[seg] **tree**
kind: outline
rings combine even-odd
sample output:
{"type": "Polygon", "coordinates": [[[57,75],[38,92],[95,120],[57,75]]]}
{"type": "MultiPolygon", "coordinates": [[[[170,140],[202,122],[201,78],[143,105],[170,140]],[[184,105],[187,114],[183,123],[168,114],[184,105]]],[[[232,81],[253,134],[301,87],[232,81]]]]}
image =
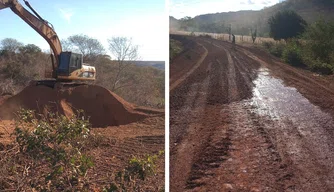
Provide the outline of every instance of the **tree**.
{"type": "Polygon", "coordinates": [[[232,31],[231,23],[227,29],[227,31],[229,35],[229,41],[231,41],[231,37],[232,31]]]}
{"type": "Polygon", "coordinates": [[[195,27],[195,23],[193,19],[191,17],[187,16],[185,17],[180,19],[180,28],[181,30],[190,31],[194,31],[195,27]]]}
{"type": "Polygon", "coordinates": [[[28,54],[40,53],[42,52],[40,48],[37,46],[33,44],[27,44],[27,45],[20,47],[19,50],[21,53],[30,53],[28,54]]]}
{"type": "Polygon", "coordinates": [[[253,45],[255,41],[257,36],[257,29],[255,29],[254,33],[251,28],[251,35],[253,43],[253,45]]]}
{"type": "Polygon", "coordinates": [[[73,51],[75,52],[79,50],[75,50],[72,43],[68,40],[66,39],[62,39],[61,41],[62,51],[73,51]]]}
{"type": "Polygon", "coordinates": [[[102,44],[96,39],[90,37],[86,35],[84,35],[80,34],[82,35],[74,35],[69,37],[65,43],[67,43],[65,48],[67,49],[71,49],[71,51],[76,52],[77,49],[83,56],[84,60],[86,60],[99,55],[104,54],[104,48],[102,44]]]}
{"type": "Polygon", "coordinates": [[[309,26],[307,28],[303,35],[304,42],[304,50],[306,53],[305,55],[309,58],[313,60],[318,60],[324,63],[332,64],[334,67],[334,52],[333,54],[334,46],[334,22],[332,21],[326,21],[322,18],[316,22],[309,26]]]}
{"type": "Polygon", "coordinates": [[[137,45],[133,45],[132,40],[131,38],[123,37],[113,37],[110,39],[108,39],[109,49],[112,54],[116,59],[117,65],[117,70],[116,75],[113,81],[112,89],[110,90],[115,91],[123,87],[132,85],[132,84],[128,82],[122,85],[121,82],[124,78],[124,74],[129,66],[129,65],[135,61],[139,58],[138,51],[138,47],[137,45]]]}
{"type": "Polygon", "coordinates": [[[270,37],[274,38],[276,40],[284,39],[285,40],[296,37],[304,32],[305,28],[307,24],[305,20],[299,15],[295,12],[290,10],[283,10],[285,11],[280,11],[278,12],[270,18],[269,18],[268,22],[270,29],[270,37]]]}
{"type": "Polygon", "coordinates": [[[2,40],[1,43],[0,49],[3,51],[13,52],[17,52],[19,49],[19,48],[23,46],[23,43],[20,42],[15,39],[11,38],[6,38],[2,40]]]}

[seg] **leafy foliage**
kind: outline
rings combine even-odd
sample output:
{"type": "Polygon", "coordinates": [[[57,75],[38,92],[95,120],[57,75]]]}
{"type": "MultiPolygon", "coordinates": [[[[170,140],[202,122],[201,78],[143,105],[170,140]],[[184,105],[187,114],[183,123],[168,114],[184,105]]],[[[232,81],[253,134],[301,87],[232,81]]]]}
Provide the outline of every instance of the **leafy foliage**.
{"type": "Polygon", "coordinates": [[[82,150],[86,139],[90,133],[90,125],[86,119],[78,111],[78,115],[68,118],[62,115],[58,115],[51,113],[46,116],[40,116],[37,120],[35,113],[33,111],[21,109],[18,114],[20,121],[17,123],[14,134],[21,153],[29,157],[36,170],[40,165],[46,168],[37,178],[31,180],[30,183],[31,187],[41,191],[70,190],[76,190],[80,189],[84,186],[86,173],[93,165],[91,158],[84,154],[82,150]]]}
{"type": "MultiPolygon", "coordinates": [[[[50,61],[49,55],[43,53],[39,47],[35,45],[31,44],[24,45],[16,40],[7,38],[1,41],[0,60],[0,72],[5,80],[0,81],[7,81],[10,85],[12,94],[16,93],[15,87],[26,86],[29,82],[29,80],[36,80],[44,77],[45,70],[47,65],[50,61]]],[[[0,90],[9,89],[3,87],[8,85],[6,84],[0,87],[0,90]]]]}
{"type": "Polygon", "coordinates": [[[163,160],[164,150],[157,154],[141,156],[134,156],[128,162],[124,169],[119,171],[111,167],[109,168],[103,163],[96,161],[96,165],[92,162],[97,159],[87,154],[94,154],[95,149],[110,151],[110,138],[105,138],[95,134],[90,134],[90,126],[86,118],[82,115],[82,111],[78,111],[76,115],[69,118],[55,114],[48,114],[47,116],[37,115],[32,111],[23,109],[18,112],[19,119],[16,123],[16,128],[13,134],[17,138],[12,144],[4,146],[0,144],[0,191],[14,190],[19,191],[127,191],[140,191],[143,184],[156,176],[157,160],[163,160]],[[100,174],[95,171],[108,168],[107,174],[100,174]]]}
{"type": "Polygon", "coordinates": [[[0,48],[2,52],[6,52],[4,51],[11,52],[16,52],[20,49],[19,48],[23,46],[23,43],[20,42],[15,39],[11,38],[6,38],[2,40],[1,41],[1,46],[0,48]]]}
{"type": "Polygon", "coordinates": [[[127,189],[131,189],[131,191],[140,191],[140,186],[138,182],[137,183],[137,179],[144,180],[150,175],[155,174],[156,170],[156,162],[158,158],[164,154],[164,151],[159,151],[159,153],[154,155],[148,155],[144,158],[133,157],[129,162],[129,165],[122,171],[120,171],[116,174],[115,179],[115,183],[111,183],[110,186],[104,189],[105,192],[120,191],[127,191],[127,189]]]}
{"type": "Polygon", "coordinates": [[[300,45],[299,45],[297,40],[295,40],[290,42],[289,42],[283,51],[282,56],[283,61],[290,64],[290,65],[298,67],[303,67],[305,66],[302,59],[301,49],[300,45]]]}
{"type": "Polygon", "coordinates": [[[311,70],[318,73],[328,75],[333,74],[334,70],[334,41],[331,39],[334,39],[334,23],[323,19],[319,19],[318,21],[308,26],[303,34],[301,35],[302,39],[298,40],[297,39],[291,40],[287,42],[286,46],[281,46],[281,44],[275,45],[266,43],[265,46],[273,55],[280,57],[286,62],[294,66],[302,67],[307,66],[311,70]],[[283,50],[281,55],[273,50],[282,50],[283,50]]]}
{"type": "Polygon", "coordinates": [[[195,28],[195,23],[193,19],[191,17],[187,16],[185,17],[180,19],[180,29],[182,30],[189,31],[193,31],[195,28]]]}
{"type": "Polygon", "coordinates": [[[284,39],[285,40],[296,37],[304,32],[306,24],[307,24],[305,20],[295,12],[290,10],[283,10],[285,11],[280,11],[271,17],[268,21],[268,23],[270,27],[270,37],[274,38],[276,40],[284,39]]]}
{"type": "Polygon", "coordinates": [[[41,53],[42,51],[39,47],[33,44],[28,44],[19,48],[20,53],[27,54],[34,54],[41,53]]]}
{"type": "Polygon", "coordinates": [[[99,40],[93,38],[86,35],[81,34],[77,35],[73,35],[67,38],[69,39],[63,41],[66,46],[66,49],[70,49],[67,51],[79,52],[82,54],[85,62],[89,61],[93,58],[99,55],[103,55],[105,51],[103,46],[99,40]]]}
{"type": "Polygon", "coordinates": [[[176,40],[170,38],[169,51],[169,57],[170,61],[174,59],[176,55],[178,55],[181,51],[182,53],[183,48],[182,43],[176,40]]]}
{"type": "Polygon", "coordinates": [[[269,42],[265,41],[264,43],[263,41],[263,46],[265,47],[268,52],[277,57],[282,57],[283,50],[285,49],[286,44],[284,44],[279,42],[273,43],[275,42],[269,42]]]}
{"type": "Polygon", "coordinates": [[[318,60],[324,63],[330,63],[334,65],[333,55],[334,47],[334,22],[332,21],[326,21],[323,19],[321,19],[309,26],[303,35],[303,39],[305,40],[305,55],[308,55],[309,59],[314,60],[318,60]]]}

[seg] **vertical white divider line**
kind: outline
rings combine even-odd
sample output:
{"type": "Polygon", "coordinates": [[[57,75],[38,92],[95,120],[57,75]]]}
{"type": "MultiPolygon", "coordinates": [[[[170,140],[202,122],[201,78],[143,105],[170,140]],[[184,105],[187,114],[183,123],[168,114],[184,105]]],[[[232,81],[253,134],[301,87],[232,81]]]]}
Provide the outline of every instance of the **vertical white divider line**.
{"type": "Polygon", "coordinates": [[[165,68],[165,192],[169,192],[169,179],[170,175],[169,168],[169,162],[170,157],[169,148],[169,0],[165,0],[165,14],[166,16],[164,21],[162,22],[165,22],[166,41],[164,42],[166,43],[164,47],[165,47],[165,68]]]}

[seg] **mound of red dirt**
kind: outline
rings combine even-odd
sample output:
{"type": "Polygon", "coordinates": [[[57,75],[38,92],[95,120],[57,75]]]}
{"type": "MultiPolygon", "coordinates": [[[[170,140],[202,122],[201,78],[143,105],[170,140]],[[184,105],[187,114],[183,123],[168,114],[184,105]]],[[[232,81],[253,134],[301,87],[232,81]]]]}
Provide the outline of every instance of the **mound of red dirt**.
{"type": "Polygon", "coordinates": [[[38,86],[30,85],[18,94],[3,101],[0,107],[0,119],[5,120],[10,120],[16,117],[15,113],[21,108],[35,110],[37,113],[46,114],[50,112],[57,112],[66,116],[70,116],[76,113],[76,110],[83,110],[86,116],[90,116],[90,123],[95,127],[100,127],[124,125],[130,123],[142,120],[149,116],[163,114],[163,111],[154,110],[154,109],[139,108],[127,102],[115,94],[102,87],[94,85],[83,85],[74,87],[52,88],[40,85],[38,86]]]}

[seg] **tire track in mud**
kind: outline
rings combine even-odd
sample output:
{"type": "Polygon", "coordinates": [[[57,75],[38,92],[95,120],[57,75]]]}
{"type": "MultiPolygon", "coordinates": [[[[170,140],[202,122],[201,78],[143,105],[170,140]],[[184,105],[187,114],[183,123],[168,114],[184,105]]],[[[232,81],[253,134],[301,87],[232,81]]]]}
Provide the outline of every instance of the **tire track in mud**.
{"type": "Polygon", "coordinates": [[[183,74],[180,78],[173,82],[170,86],[170,91],[174,89],[176,87],[181,83],[195,71],[202,63],[207,56],[208,52],[208,51],[204,46],[199,43],[197,44],[200,45],[204,50],[204,52],[200,58],[196,63],[187,73],[183,74]]]}
{"type": "Polygon", "coordinates": [[[188,175],[192,165],[188,162],[193,162],[193,157],[197,157],[194,153],[198,152],[198,147],[197,142],[201,140],[201,136],[195,134],[200,132],[199,119],[195,118],[204,112],[203,109],[205,104],[206,92],[208,91],[204,90],[208,87],[209,79],[208,77],[203,80],[203,83],[194,83],[191,89],[186,96],[188,98],[185,103],[185,106],[178,110],[173,111],[174,116],[171,116],[173,127],[170,128],[176,133],[176,137],[171,137],[170,142],[171,150],[170,167],[171,183],[174,183],[171,187],[171,191],[177,191],[183,187],[188,175]]]}
{"type": "Polygon", "coordinates": [[[210,67],[209,76],[208,93],[206,99],[203,113],[199,114],[200,120],[199,124],[201,135],[199,135],[201,141],[198,145],[198,150],[199,152],[194,159],[191,168],[191,170],[186,183],[186,188],[191,189],[202,186],[214,175],[211,170],[219,167],[220,163],[224,161],[227,154],[230,143],[229,138],[229,132],[224,127],[224,118],[220,113],[219,109],[221,105],[228,102],[228,91],[223,91],[229,89],[229,82],[227,78],[228,69],[226,63],[228,63],[225,51],[219,54],[225,56],[222,58],[213,57],[210,67]]]}
{"type": "Polygon", "coordinates": [[[301,98],[292,91],[292,98],[284,97],[284,93],[291,88],[281,87],[267,74],[269,80],[258,83],[257,79],[263,78],[262,67],[270,65],[264,61],[259,61],[256,55],[251,56],[238,47],[236,51],[232,50],[229,43],[198,38],[196,40],[208,49],[208,55],[200,67],[171,93],[170,127],[171,141],[171,160],[170,164],[171,172],[171,191],[305,191],[334,191],[334,145],[332,132],[334,121],[318,110],[310,105],[305,98],[301,98]],[[294,96],[298,100],[293,100],[294,96]]]}
{"type": "MultiPolygon", "coordinates": [[[[213,66],[218,68],[213,71],[217,74],[212,75],[215,81],[221,81],[217,83],[211,83],[211,91],[215,91],[225,98],[225,105],[217,105],[210,107],[206,107],[205,113],[201,122],[204,122],[202,126],[206,128],[207,134],[209,134],[207,142],[201,150],[204,151],[193,165],[186,187],[190,191],[219,191],[224,190],[224,186],[233,186],[228,182],[223,185],[211,181],[217,181],[217,175],[219,177],[218,181],[224,181],[223,175],[228,175],[233,178],[237,174],[233,169],[228,172],[225,171],[222,173],[218,171],[220,167],[247,167],[239,164],[232,166],[228,165],[232,159],[234,148],[243,148],[246,146],[259,144],[256,140],[252,140],[246,144],[241,145],[240,142],[234,141],[234,138],[242,137],[242,140],[247,139],[248,135],[243,133],[238,124],[243,124],[243,128],[251,126],[251,121],[245,123],[245,119],[250,119],[244,117],[241,113],[248,110],[242,109],[237,110],[236,106],[232,109],[231,105],[239,105],[235,103],[227,104],[235,101],[239,101],[249,96],[250,90],[248,85],[246,90],[245,87],[245,82],[251,78],[245,73],[241,73],[240,66],[236,66],[235,62],[225,48],[222,48],[225,52],[224,58],[228,59],[221,63],[217,58],[217,64],[213,66]],[[249,93],[239,94],[240,90],[244,90],[249,93]],[[220,70],[224,70],[226,72],[223,76],[220,70]],[[217,89],[217,85],[221,86],[223,89],[217,89]],[[240,119],[235,120],[238,116],[240,119]],[[215,127],[210,129],[207,127],[215,127]],[[228,174],[232,172],[234,174],[228,174]],[[226,93],[226,95],[221,93],[226,93]]],[[[231,182],[235,189],[248,191],[258,189],[256,185],[251,188],[244,187],[240,184],[231,182]]],[[[271,172],[271,177],[275,182],[275,178],[284,178],[275,175],[276,169],[271,172]]],[[[253,178],[247,179],[243,177],[244,182],[260,181],[253,178]]],[[[241,159],[242,153],[238,152],[239,156],[235,159],[241,159]]],[[[253,125],[254,129],[249,131],[254,132],[258,127],[253,125]]],[[[271,157],[276,153],[271,154],[269,151],[267,156],[271,157]]],[[[268,174],[266,174],[263,180],[268,180],[268,174]]],[[[260,144],[267,142],[263,138],[260,144]]],[[[274,157],[270,159],[279,159],[279,157],[274,157]]],[[[212,101],[212,96],[207,99],[212,101]]],[[[281,166],[282,170],[287,166],[281,166]]],[[[276,183],[271,181],[267,183],[276,183]]],[[[280,187],[278,190],[282,189],[284,187],[280,187]]],[[[256,169],[252,171],[260,171],[256,169]]],[[[284,177],[288,175],[289,174],[285,174],[284,177]]]]}

